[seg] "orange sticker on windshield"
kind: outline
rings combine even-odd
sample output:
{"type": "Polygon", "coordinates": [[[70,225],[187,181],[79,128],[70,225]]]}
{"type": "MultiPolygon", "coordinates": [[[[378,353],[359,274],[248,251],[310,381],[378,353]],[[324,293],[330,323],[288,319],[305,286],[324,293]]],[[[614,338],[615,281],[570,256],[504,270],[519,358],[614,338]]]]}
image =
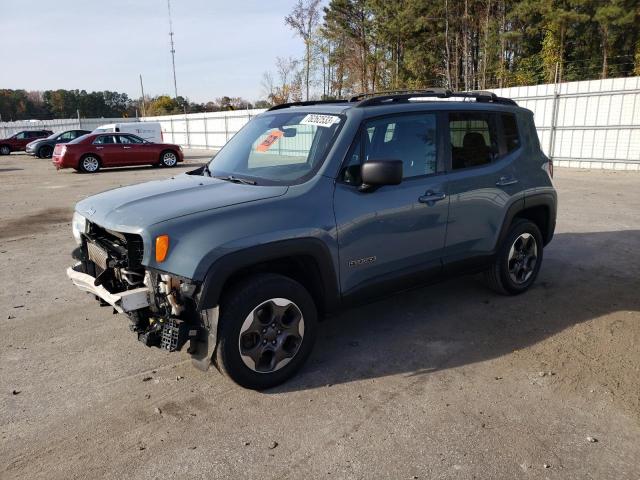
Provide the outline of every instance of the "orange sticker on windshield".
{"type": "Polygon", "coordinates": [[[283,132],[279,130],[275,130],[269,134],[265,140],[256,147],[256,151],[260,152],[264,152],[268,151],[271,147],[277,140],[283,136],[283,132]]]}

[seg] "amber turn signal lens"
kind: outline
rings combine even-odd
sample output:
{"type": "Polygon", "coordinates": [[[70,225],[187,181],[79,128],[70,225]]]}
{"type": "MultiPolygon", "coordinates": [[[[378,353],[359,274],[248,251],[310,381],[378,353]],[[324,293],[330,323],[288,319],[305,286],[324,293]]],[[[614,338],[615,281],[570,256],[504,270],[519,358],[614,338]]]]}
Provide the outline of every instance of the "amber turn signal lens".
{"type": "Polygon", "coordinates": [[[155,257],[157,262],[163,262],[166,258],[168,252],[169,246],[169,239],[168,235],[161,235],[156,237],[155,244],[155,257]]]}

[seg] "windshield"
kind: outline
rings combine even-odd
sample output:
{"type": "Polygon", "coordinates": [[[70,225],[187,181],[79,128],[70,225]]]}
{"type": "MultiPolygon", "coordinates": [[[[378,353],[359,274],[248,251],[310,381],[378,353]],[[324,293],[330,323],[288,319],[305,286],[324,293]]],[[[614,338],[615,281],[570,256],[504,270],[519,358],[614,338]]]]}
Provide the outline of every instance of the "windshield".
{"type": "Polygon", "coordinates": [[[319,168],[342,120],[338,115],[293,112],[289,113],[265,114],[258,116],[239,131],[220,151],[208,165],[211,176],[226,178],[230,176],[253,180],[259,184],[291,184],[306,180],[319,168]]]}

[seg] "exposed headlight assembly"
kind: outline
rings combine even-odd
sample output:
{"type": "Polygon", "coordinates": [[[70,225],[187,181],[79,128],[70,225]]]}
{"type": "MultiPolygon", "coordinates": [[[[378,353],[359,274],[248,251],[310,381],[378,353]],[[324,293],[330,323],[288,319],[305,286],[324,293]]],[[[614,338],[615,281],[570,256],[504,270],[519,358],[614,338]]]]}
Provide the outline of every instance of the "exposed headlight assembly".
{"type": "Polygon", "coordinates": [[[86,218],[81,215],[77,212],[74,212],[72,223],[72,231],[74,238],[79,245],[81,242],[81,234],[86,232],[87,225],[86,218]]]}

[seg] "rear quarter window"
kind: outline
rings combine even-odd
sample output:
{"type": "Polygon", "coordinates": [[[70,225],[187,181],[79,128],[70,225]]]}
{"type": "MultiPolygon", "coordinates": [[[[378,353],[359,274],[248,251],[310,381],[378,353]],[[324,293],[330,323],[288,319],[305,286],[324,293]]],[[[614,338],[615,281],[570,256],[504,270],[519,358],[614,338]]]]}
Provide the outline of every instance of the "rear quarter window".
{"type": "Polygon", "coordinates": [[[503,129],[504,141],[507,153],[509,153],[519,148],[521,144],[520,136],[517,122],[516,118],[514,114],[501,114],[502,125],[503,129]]]}

